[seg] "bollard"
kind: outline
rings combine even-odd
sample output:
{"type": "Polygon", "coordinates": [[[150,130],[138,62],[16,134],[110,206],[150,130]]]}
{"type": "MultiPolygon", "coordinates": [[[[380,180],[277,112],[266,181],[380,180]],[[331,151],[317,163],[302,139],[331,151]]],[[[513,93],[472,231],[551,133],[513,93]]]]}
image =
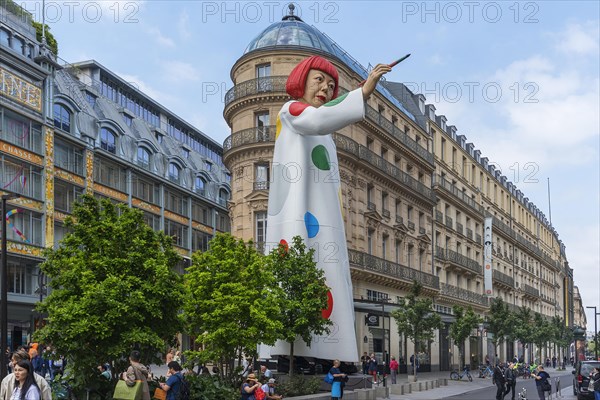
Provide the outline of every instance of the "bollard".
{"type": "Polygon", "coordinates": [[[556,377],[554,381],[554,384],[556,396],[557,398],[561,398],[563,397],[561,391],[561,385],[560,378],[558,377],[556,377]]]}

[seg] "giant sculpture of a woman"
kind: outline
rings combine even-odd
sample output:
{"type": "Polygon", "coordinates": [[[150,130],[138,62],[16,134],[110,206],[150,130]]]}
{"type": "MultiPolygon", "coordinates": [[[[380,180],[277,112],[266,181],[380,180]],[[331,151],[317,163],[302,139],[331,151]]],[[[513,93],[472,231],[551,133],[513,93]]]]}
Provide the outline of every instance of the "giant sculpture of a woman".
{"type": "MultiPolygon", "coordinates": [[[[287,81],[286,91],[294,100],[285,103],[277,117],[275,146],[272,168],[273,180],[269,194],[267,230],[267,243],[273,245],[290,243],[294,236],[299,235],[303,238],[307,247],[316,249],[315,258],[318,267],[324,270],[327,284],[330,288],[328,295],[328,307],[322,314],[332,321],[331,334],[325,338],[314,338],[309,348],[302,340],[297,340],[294,346],[294,355],[355,362],[358,358],[354,324],[353,298],[342,210],[342,197],[336,148],[332,135],[337,130],[362,119],[364,115],[364,101],[372,94],[381,76],[392,69],[387,65],[379,64],[372,70],[362,87],[338,97],[338,72],[330,62],[319,56],[313,56],[303,61],[294,68],[287,81]]],[[[279,341],[271,351],[271,355],[289,354],[288,344],[279,341]]]]}

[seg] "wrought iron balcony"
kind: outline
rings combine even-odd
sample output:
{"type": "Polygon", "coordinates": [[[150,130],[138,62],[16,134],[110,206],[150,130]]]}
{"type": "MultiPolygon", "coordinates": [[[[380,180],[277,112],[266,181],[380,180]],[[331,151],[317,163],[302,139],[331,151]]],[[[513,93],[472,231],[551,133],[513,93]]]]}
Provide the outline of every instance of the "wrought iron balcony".
{"type": "Polygon", "coordinates": [[[508,226],[508,225],[494,217],[492,221],[492,225],[507,235],[512,238],[515,238],[516,234],[514,230],[508,226]]]}
{"type": "Polygon", "coordinates": [[[443,224],[444,222],[444,218],[443,213],[437,210],[436,210],[435,214],[436,222],[443,224]]]}
{"type": "Polygon", "coordinates": [[[488,306],[488,298],[481,294],[477,293],[451,285],[443,283],[440,283],[440,295],[443,295],[454,298],[471,303],[474,303],[486,307],[488,306]]]}
{"type": "Polygon", "coordinates": [[[434,177],[433,185],[443,188],[447,192],[451,194],[462,202],[466,204],[474,210],[480,214],[484,213],[483,207],[475,202],[475,200],[470,197],[465,193],[461,190],[460,190],[453,184],[440,175],[436,174],[434,177]]]}
{"type": "Polygon", "coordinates": [[[423,227],[419,227],[419,234],[421,235],[425,235],[426,233],[426,229],[423,227]]]}
{"type": "Polygon", "coordinates": [[[439,290],[440,284],[437,276],[419,271],[409,267],[398,264],[361,252],[348,249],[349,262],[352,268],[359,269],[380,274],[403,281],[410,284],[415,281],[430,289],[439,290]]]}
{"type": "Polygon", "coordinates": [[[390,212],[390,211],[384,208],[383,207],[382,212],[383,217],[388,218],[390,218],[391,213],[390,212]]]}
{"type": "Polygon", "coordinates": [[[383,116],[375,109],[367,104],[365,111],[366,118],[380,127],[386,132],[398,140],[405,146],[411,150],[432,166],[434,163],[434,158],[433,154],[423,147],[419,145],[416,141],[412,139],[403,131],[383,116]]]}
{"type": "Polygon", "coordinates": [[[463,225],[461,223],[457,222],[456,225],[456,231],[462,235],[463,235],[463,225]]]}
{"type": "Polygon", "coordinates": [[[483,269],[479,262],[475,260],[469,258],[455,251],[448,249],[447,248],[445,254],[445,259],[457,265],[465,268],[477,274],[482,274],[483,269]]]}
{"type": "Polygon", "coordinates": [[[257,78],[242,82],[229,89],[225,96],[224,101],[225,108],[232,102],[246,97],[253,96],[263,93],[280,93],[284,95],[287,95],[285,88],[288,76],[271,76],[267,77],[257,78]]]}
{"type": "Polygon", "coordinates": [[[407,224],[408,229],[414,231],[415,229],[415,223],[411,221],[408,221],[407,224]]]}
{"type": "Polygon", "coordinates": [[[232,149],[240,146],[266,142],[274,142],[276,129],[275,125],[268,125],[270,126],[256,127],[246,129],[236,132],[231,135],[224,141],[223,148],[224,154],[232,149]]]}
{"type": "Polygon", "coordinates": [[[260,190],[269,190],[269,186],[270,182],[268,181],[256,181],[258,182],[254,182],[253,188],[255,191],[260,190]]]}
{"type": "Polygon", "coordinates": [[[446,215],[445,220],[446,226],[452,229],[453,227],[453,221],[451,217],[447,216],[446,215]]]}
{"type": "Polygon", "coordinates": [[[367,202],[367,209],[370,211],[376,211],[377,209],[376,204],[372,202],[367,202]]]}
{"type": "Polygon", "coordinates": [[[403,224],[403,217],[398,215],[397,214],[395,220],[396,224],[403,224]]]}
{"type": "Polygon", "coordinates": [[[525,293],[526,294],[533,297],[539,298],[539,290],[534,288],[533,287],[526,284],[523,284],[523,289],[525,293]]]}
{"type": "Polygon", "coordinates": [[[470,228],[466,228],[466,234],[467,238],[470,238],[468,239],[473,240],[473,232],[470,228]]]}
{"type": "Polygon", "coordinates": [[[514,278],[497,270],[493,269],[493,280],[503,283],[512,288],[514,288],[515,287],[514,282],[514,278]]]}

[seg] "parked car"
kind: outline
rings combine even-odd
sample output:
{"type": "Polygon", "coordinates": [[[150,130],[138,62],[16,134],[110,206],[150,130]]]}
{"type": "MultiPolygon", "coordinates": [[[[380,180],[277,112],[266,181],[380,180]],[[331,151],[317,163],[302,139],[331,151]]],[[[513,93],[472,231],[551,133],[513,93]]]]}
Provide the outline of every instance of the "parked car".
{"type": "Polygon", "coordinates": [[[600,361],[579,361],[576,365],[574,370],[572,371],[573,375],[573,389],[574,395],[576,395],[578,400],[594,399],[594,395],[593,391],[588,391],[588,389],[590,378],[590,373],[592,369],[596,367],[600,368],[600,361]]]}

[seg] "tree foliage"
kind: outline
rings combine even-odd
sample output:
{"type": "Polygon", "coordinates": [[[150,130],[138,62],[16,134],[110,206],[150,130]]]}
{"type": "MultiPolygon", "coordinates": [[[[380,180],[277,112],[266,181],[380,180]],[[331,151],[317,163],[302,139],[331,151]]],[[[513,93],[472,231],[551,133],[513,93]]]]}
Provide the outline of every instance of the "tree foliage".
{"type": "Polygon", "coordinates": [[[435,330],[442,327],[441,317],[434,311],[432,298],[419,298],[423,286],[414,280],[410,293],[400,302],[400,308],[393,311],[391,315],[396,321],[398,332],[401,336],[403,334],[414,342],[414,349],[413,354],[415,354],[418,343],[428,342],[433,340],[435,330]]]}
{"type": "Polygon", "coordinates": [[[267,260],[269,270],[273,271],[276,280],[282,290],[281,309],[279,316],[281,323],[281,329],[279,336],[290,345],[290,376],[293,372],[294,341],[299,337],[310,347],[313,333],[318,335],[329,332],[330,321],[322,316],[322,312],[327,306],[327,295],[329,288],[327,287],[323,270],[317,268],[316,263],[313,259],[314,249],[307,250],[301,236],[295,236],[292,240],[293,245],[288,248],[281,244],[270,252],[267,260]]]}
{"type": "Polygon", "coordinates": [[[35,333],[35,339],[53,346],[57,354],[65,355],[79,387],[89,387],[97,375],[97,366],[101,363],[112,363],[116,371],[124,370],[129,352],[135,348],[141,351],[143,362],[156,362],[154,355],[164,348],[165,341],[175,335],[181,328],[178,310],[183,298],[183,286],[181,278],[172,268],[181,259],[172,248],[171,239],[145,225],[141,211],[123,206],[116,206],[106,199],[101,202],[86,194],[74,207],[73,216],[66,219],[65,226],[70,230],[57,249],[47,249],[44,254],[46,259],[39,268],[50,278],[51,293],[38,307],[39,311],[47,314],[46,325],[35,333]]]}
{"type": "Polygon", "coordinates": [[[456,305],[453,308],[453,313],[456,319],[454,323],[450,326],[450,330],[449,334],[459,348],[460,368],[462,371],[464,360],[464,356],[465,342],[475,328],[476,329],[481,321],[481,319],[473,310],[471,306],[465,311],[463,307],[456,305]]]}
{"type": "Polygon", "coordinates": [[[509,324],[511,314],[506,303],[500,297],[496,297],[491,302],[489,315],[487,321],[487,331],[492,334],[491,341],[494,346],[494,353],[496,354],[498,345],[502,343],[507,335],[511,328],[509,324]]]}
{"type": "Polygon", "coordinates": [[[281,291],[262,254],[258,253],[252,242],[246,243],[228,234],[220,233],[211,240],[209,249],[204,253],[194,253],[192,263],[185,277],[186,299],[183,307],[188,333],[196,337],[196,343],[202,345],[198,350],[187,352],[188,357],[200,363],[210,360],[228,368],[220,368],[221,375],[232,384],[236,384],[236,376],[232,361],[236,358],[239,362],[244,355],[256,355],[258,343],[274,344],[283,326],[279,318],[281,310],[280,305],[281,291]]]}

